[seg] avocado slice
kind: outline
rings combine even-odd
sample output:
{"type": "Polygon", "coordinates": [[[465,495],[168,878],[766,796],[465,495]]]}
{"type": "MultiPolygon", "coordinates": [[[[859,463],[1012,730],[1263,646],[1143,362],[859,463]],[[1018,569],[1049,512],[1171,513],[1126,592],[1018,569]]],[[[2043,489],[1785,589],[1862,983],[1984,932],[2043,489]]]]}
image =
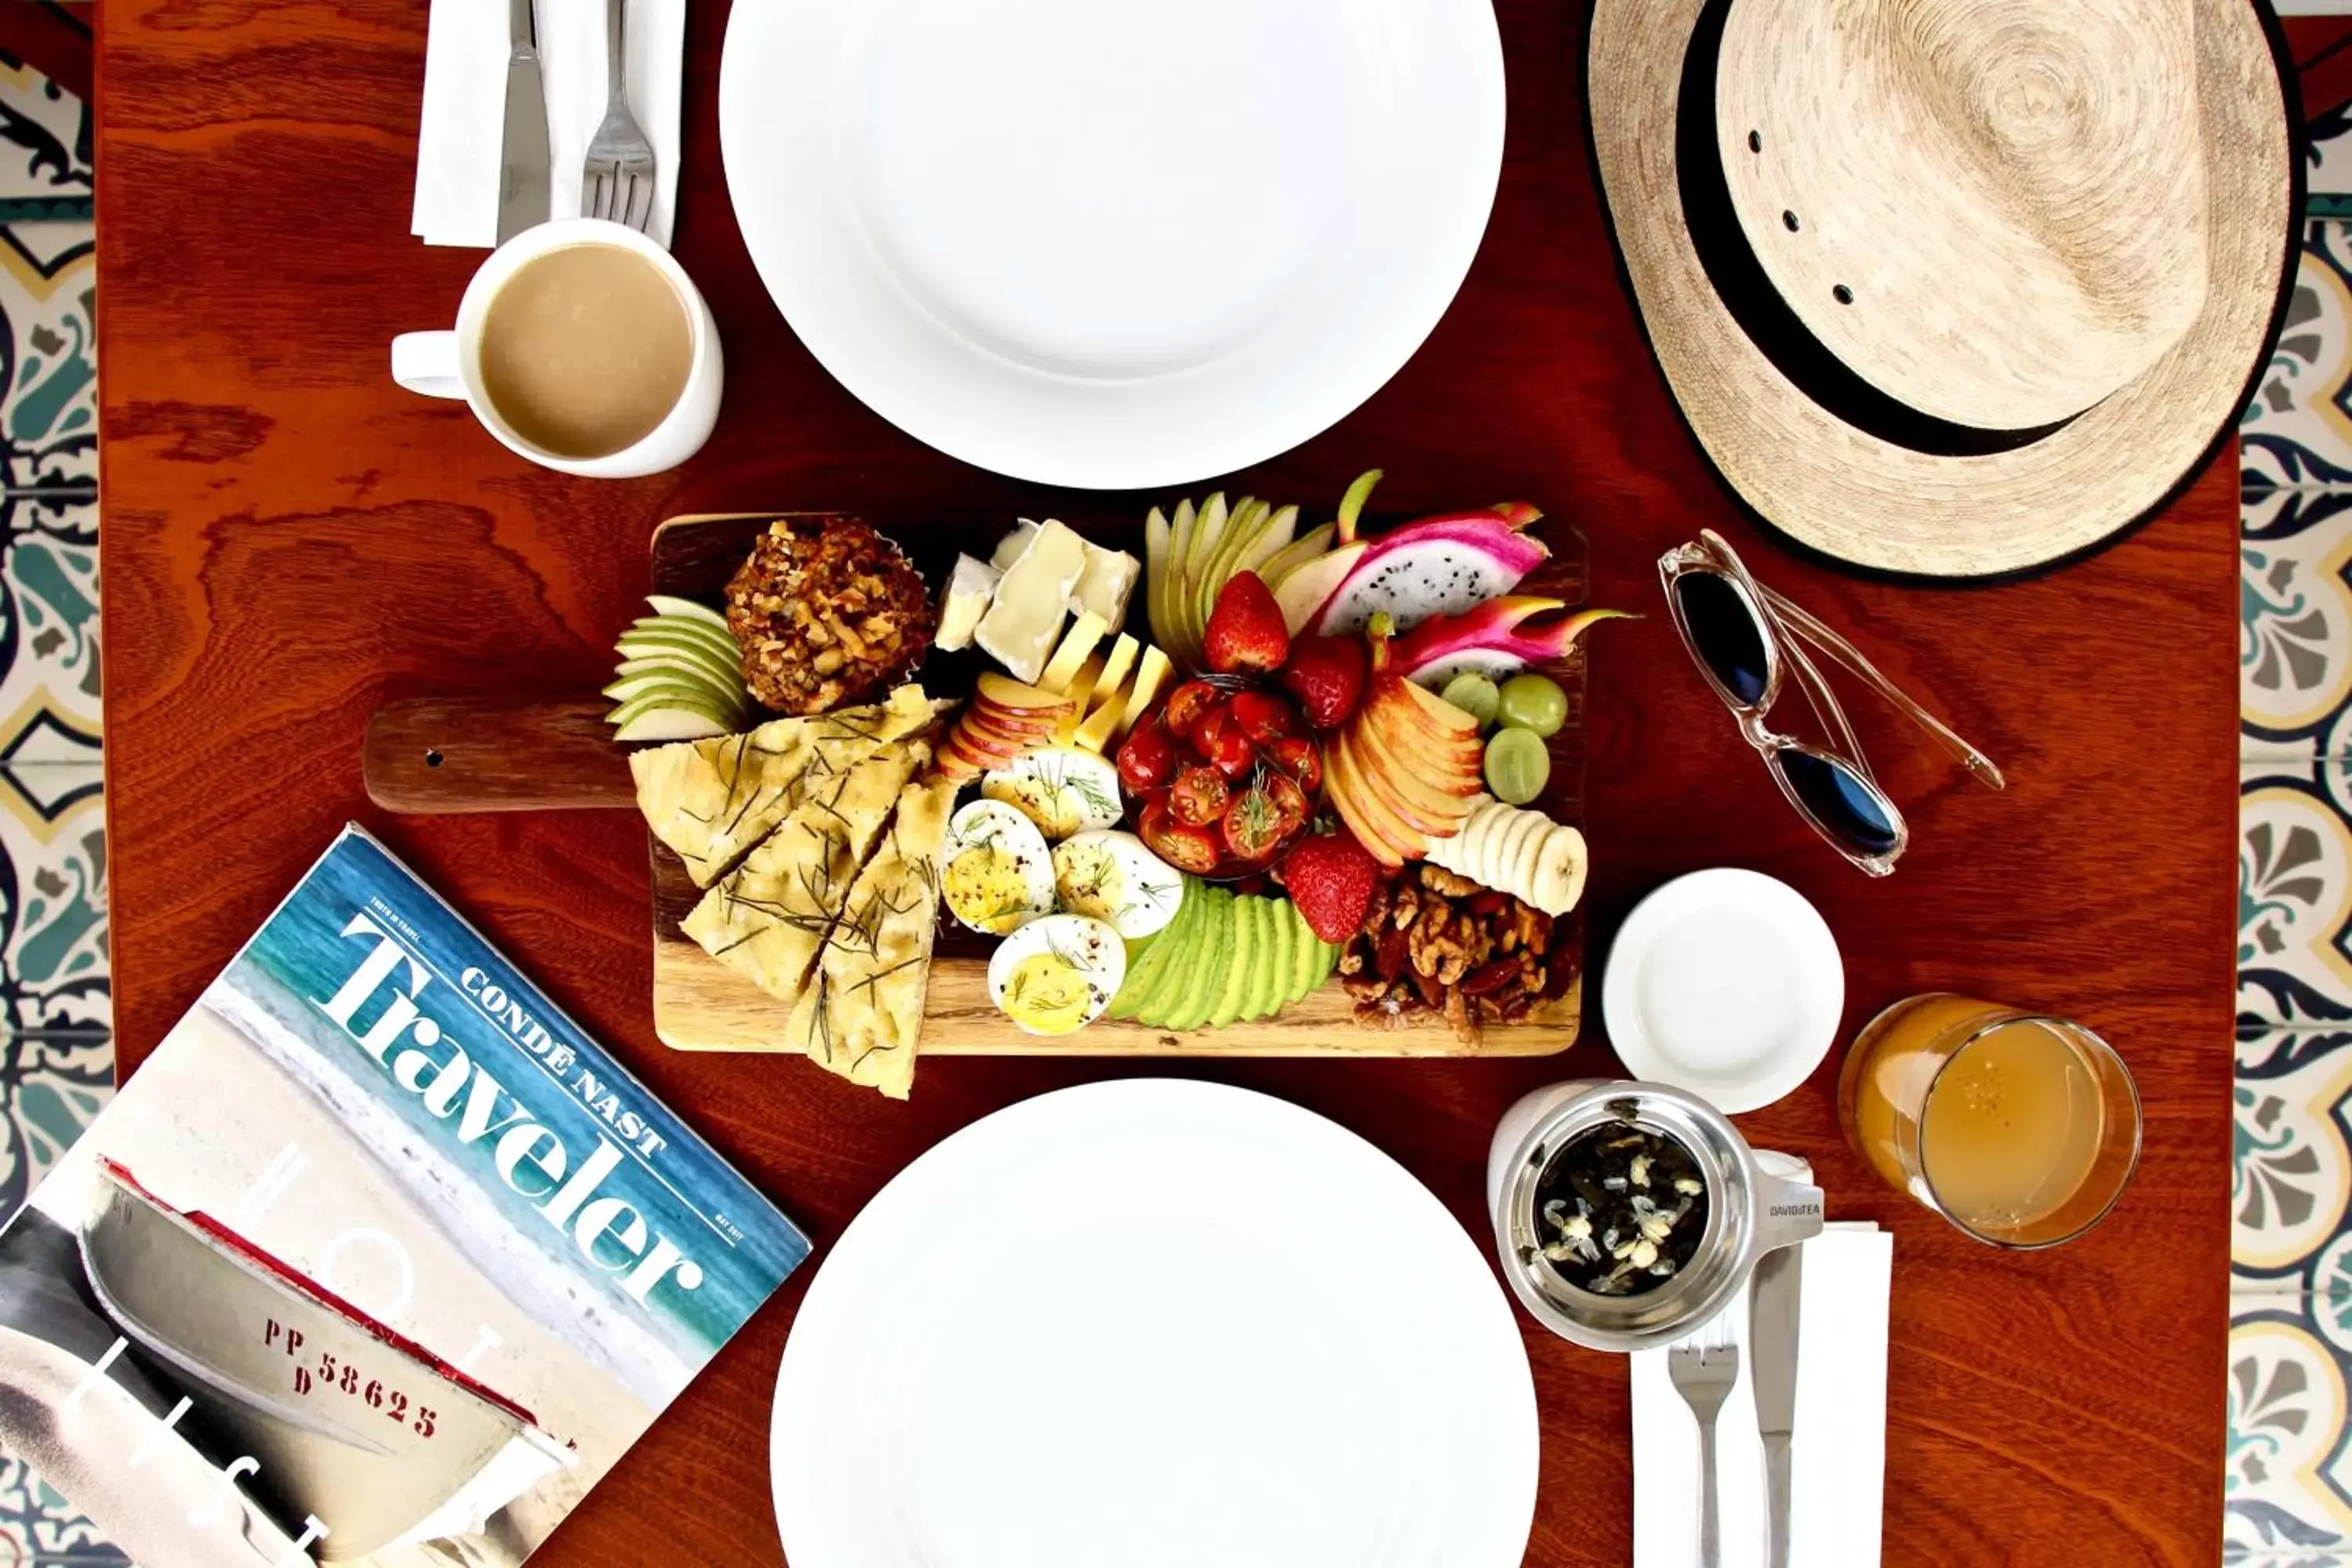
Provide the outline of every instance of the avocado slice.
{"type": "Polygon", "coordinates": [[[1176,916],[1150,944],[1131,968],[1108,1010],[1113,1018],[1150,1021],[1143,1016],[1160,980],[1191,938],[1188,933],[1198,922],[1201,884],[1185,878],[1176,916]]]}
{"type": "Polygon", "coordinates": [[[1265,994],[1270,990],[1271,961],[1275,945],[1274,923],[1271,918],[1271,900],[1258,897],[1247,897],[1241,901],[1250,906],[1248,917],[1252,931],[1252,943],[1236,1017],[1250,1020],[1263,1016],[1265,994]]]}
{"type": "Polygon", "coordinates": [[[1297,942],[1288,900],[1269,899],[1268,917],[1272,938],[1266,972],[1253,1017],[1267,1017],[1276,1015],[1290,998],[1290,985],[1297,942]]]}
{"type": "Polygon", "coordinates": [[[1168,1005],[1160,1025],[1174,1031],[1196,1028],[1208,1017],[1218,997],[1218,980],[1234,952],[1233,895],[1222,888],[1209,888],[1205,893],[1200,940],[1192,944],[1188,962],[1171,970],[1176,989],[1174,997],[1168,1005]]]}
{"type": "Polygon", "coordinates": [[[1319,983],[1319,955],[1321,944],[1295,906],[1287,907],[1287,919],[1294,931],[1294,946],[1291,956],[1292,964],[1285,982],[1287,1001],[1296,1002],[1310,994],[1319,983]]]}
{"type": "Polygon", "coordinates": [[[1260,917],[1255,911],[1263,900],[1241,896],[1234,900],[1232,924],[1235,936],[1235,948],[1217,974],[1223,984],[1216,1004],[1207,1017],[1207,1027],[1215,1028],[1229,1026],[1242,1015],[1253,965],[1262,961],[1263,938],[1258,927],[1260,917]]]}

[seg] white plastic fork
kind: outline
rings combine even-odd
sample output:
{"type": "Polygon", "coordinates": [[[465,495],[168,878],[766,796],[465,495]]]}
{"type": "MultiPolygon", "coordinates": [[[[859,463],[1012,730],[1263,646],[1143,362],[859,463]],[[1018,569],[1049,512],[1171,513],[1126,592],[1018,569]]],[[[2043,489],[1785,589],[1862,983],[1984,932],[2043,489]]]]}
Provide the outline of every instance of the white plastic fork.
{"type": "Polygon", "coordinates": [[[1694,1413],[1699,1429],[1701,1477],[1700,1568],[1720,1568],[1720,1537],[1716,1435],[1717,1416],[1738,1380],[1739,1351],[1725,1315],[1718,1314],[1684,1341],[1669,1347],[1669,1372],[1674,1385],[1694,1413]]]}
{"type": "Polygon", "coordinates": [[[650,220],[656,186],[656,163],[652,144],[628,107],[625,84],[625,0],[607,0],[609,92],[607,111],[587,151],[583,165],[582,215],[619,222],[643,233],[650,220]]]}

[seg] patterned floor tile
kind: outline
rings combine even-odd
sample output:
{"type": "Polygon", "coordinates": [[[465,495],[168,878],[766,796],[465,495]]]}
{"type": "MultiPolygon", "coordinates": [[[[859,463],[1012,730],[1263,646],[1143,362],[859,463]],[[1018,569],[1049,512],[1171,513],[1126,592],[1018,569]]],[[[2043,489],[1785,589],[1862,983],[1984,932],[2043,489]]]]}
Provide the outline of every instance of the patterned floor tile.
{"type": "Polygon", "coordinates": [[[2234,1296],[2230,1336],[2223,1563],[2265,1568],[2305,1561],[2311,1553],[2326,1562],[2352,1550],[2352,1458],[2345,1453],[2347,1354],[2341,1329],[2310,1310],[2314,1297],[2283,1292],[2234,1296]]]}
{"type": "Polygon", "coordinates": [[[0,1026],[24,1033],[104,1032],[110,1025],[106,907],[106,856],[101,778],[93,768],[53,766],[0,770],[0,847],[7,858],[0,871],[0,1026]]]}
{"type": "Polygon", "coordinates": [[[43,1484],[21,1462],[0,1456],[0,1566],[37,1568],[127,1568],[131,1559],[111,1544],[58,1493],[43,1484]]]}
{"type": "Polygon", "coordinates": [[[2248,757],[2287,758],[2352,754],[2352,733],[2336,733],[2352,702],[2352,491],[2252,490],[2242,502],[2241,686],[2243,753],[2248,757]]]}
{"type": "Polygon", "coordinates": [[[0,221],[89,217],[94,191],[92,159],[93,117],[86,104],[33,68],[0,55],[0,221]]]}
{"type": "Polygon", "coordinates": [[[2341,1030],[2276,1031],[2241,1038],[2236,1044],[2231,1289],[2235,1293],[2294,1293],[2340,1287],[2352,1291],[2352,1261],[2342,1255],[2347,1224],[2352,1224],[2352,1026],[2341,1030]]]}
{"type": "Polygon", "coordinates": [[[94,226],[86,221],[0,225],[0,312],[8,325],[0,343],[6,355],[0,403],[0,448],[5,455],[8,489],[71,487],[90,493],[97,473],[94,226]]]}
{"type": "Polygon", "coordinates": [[[2242,469],[2249,486],[2261,489],[2352,484],[2352,225],[2326,220],[2305,225],[2304,252],[2287,319],[2265,374],[2241,421],[2242,469]]]}
{"type": "Polygon", "coordinates": [[[2352,105],[2323,114],[2308,124],[2305,155],[2306,213],[2313,217],[2352,218],[2352,105]]]}
{"type": "Polygon", "coordinates": [[[0,498],[0,765],[24,767],[33,763],[96,763],[102,731],[99,631],[97,508],[93,501],[0,498]]]}
{"type": "Polygon", "coordinates": [[[2343,761],[2277,760],[2244,762],[2241,775],[2237,1018],[2242,1037],[2278,1028],[2352,1027],[2352,767],[2343,761]]]}

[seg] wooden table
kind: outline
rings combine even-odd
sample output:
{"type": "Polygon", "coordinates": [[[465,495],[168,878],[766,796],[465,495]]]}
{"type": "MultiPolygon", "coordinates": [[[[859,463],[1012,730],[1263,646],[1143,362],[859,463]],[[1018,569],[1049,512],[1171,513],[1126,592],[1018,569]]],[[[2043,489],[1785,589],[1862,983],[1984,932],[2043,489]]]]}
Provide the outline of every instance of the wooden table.
{"type": "MultiPolygon", "coordinates": [[[[384,373],[392,334],[447,321],[475,255],[426,250],[406,233],[425,23],[422,0],[109,0],[100,41],[106,642],[117,1016],[123,1067],[134,1067],[347,817],[377,830],[826,1243],[892,1173],[937,1139],[1011,1100],[1117,1070],[1083,1059],[932,1061],[906,1108],[787,1062],[672,1055],[651,1034],[643,829],[628,814],[402,821],[372,811],[358,774],[362,726],[378,703],[419,692],[562,693],[593,689],[643,584],[648,531],[666,514],[767,507],[920,510],[987,525],[1079,501],[958,466],[871,416],[812,363],[763,294],[731,220],[714,109],[725,4],[692,7],[680,258],[709,295],[730,350],[729,403],[713,443],[683,472],[635,483],[577,482],[524,466],[446,405],[404,395],[384,373]]],[[[1327,507],[1359,468],[1384,465],[1392,509],[1528,497],[1590,531],[1598,602],[1659,610],[1654,558],[1705,524],[1727,531],[1767,578],[1838,623],[2008,768],[2006,795],[1973,785],[1865,696],[1854,707],[1917,837],[1899,876],[1873,883],[1831,855],[1787,810],[1659,616],[1597,635],[1591,784],[1595,960],[1632,902],[1668,876],[1727,862],[1780,875],[1821,904],[1846,949],[1849,1032],[1890,999],[1939,986],[2071,1010],[2121,1046],[2147,1098],[2147,1156],[2128,1200],[2094,1237],[2057,1255],[2009,1257],[1974,1244],[1874,1184],[1839,1140],[1831,1064],[1746,1131],[1815,1160],[1838,1216],[1876,1218],[1897,1236],[1885,1540],[1888,1563],[2210,1563],[2221,1522],[2229,1177],[2237,577],[2232,467],[2225,461],[2136,537],[2055,575],[2001,587],[1927,592],[1830,574],[1764,542],[1710,480],[1663,390],[1615,272],[1580,126],[1577,6],[1501,0],[1513,110],[1500,202],[1470,282],[1433,340],[1389,387],[1334,430],[1234,483],[1327,507]]],[[[542,1552],[547,1563],[776,1562],[764,1462],[772,1377],[809,1269],[761,1314],[542,1552]]],[[[1223,1065],[1200,1069],[1322,1110],[1391,1151],[1480,1234],[1480,1163],[1498,1112],[1531,1085],[1612,1070],[1594,1005],[1587,1042],[1562,1060],[1223,1065]]],[[[1631,1552],[1625,1368],[1526,1328],[1546,1429],[1532,1564],[1623,1564],[1631,1552]]]]}

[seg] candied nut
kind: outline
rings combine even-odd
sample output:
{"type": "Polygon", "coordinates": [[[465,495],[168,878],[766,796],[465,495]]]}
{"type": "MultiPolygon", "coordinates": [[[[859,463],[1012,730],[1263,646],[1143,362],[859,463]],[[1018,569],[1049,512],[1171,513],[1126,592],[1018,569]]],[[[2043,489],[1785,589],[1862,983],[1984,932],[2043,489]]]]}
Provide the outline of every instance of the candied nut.
{"type": "Polygon", "coordinates": [[[1376,934],[1386,921],[1392,896],[1389,884],[1378,881],[1374,887],[1371,898],[1368,905],[1361,931],[1367,934],[1376,934]]]}
{"type": "Polygon", "coordinates": [[[1377,939],[1373,955],[1373,968],[1384,980],[1395,981],[1405,969],[1408,935],[1403,930],[1392,927],[1377,939]]]}
{"type": "Polygon", "coordinates": [[[1488,962],[1465,977],[1461,984],[1461,989],[1469,995],[1481,996],[1498,990],[1519,976],[1521,967],[1515,959],[1502,958],[1488,962]]]}

